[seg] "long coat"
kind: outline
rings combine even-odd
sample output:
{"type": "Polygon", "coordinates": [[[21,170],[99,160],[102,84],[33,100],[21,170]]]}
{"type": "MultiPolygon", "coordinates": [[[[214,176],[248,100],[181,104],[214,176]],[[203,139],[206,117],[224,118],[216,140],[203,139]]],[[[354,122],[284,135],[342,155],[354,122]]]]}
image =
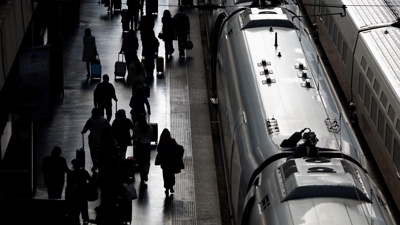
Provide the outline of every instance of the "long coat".
{"type": "Polygon", "coordinates": [[[162,17],[163,29],[162,27],[163,39],[165,41],[171,40],[175,40],[177,39],[176,32],[176,24],[175,20],[171,17],[162,17]]]}
{"type": "Polygon", "coordinates": [[[84,62],[91,62],[95,57],[97,53],[95,38],[95,37],[91,35],[89,36],[84,36],[83,39],[83,43],[84,47],[83,51],[82,60],[84,62]]]}

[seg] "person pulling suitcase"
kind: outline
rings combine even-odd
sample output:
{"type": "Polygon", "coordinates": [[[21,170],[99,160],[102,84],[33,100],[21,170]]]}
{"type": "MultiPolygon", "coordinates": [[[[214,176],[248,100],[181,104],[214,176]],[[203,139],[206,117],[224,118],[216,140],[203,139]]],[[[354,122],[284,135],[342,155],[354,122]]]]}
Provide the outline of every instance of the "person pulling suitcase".
{"type": "Polygon", "coordinates": [[[110,121],[112,116],[112,99],[114,99],[117,103],[118,99],[116,97],[115,90],[114,86],[110,83],[109,82],[109,77],[106,73],[104,76],[103,74],[103,82],[99,83],[96,88],[94,92],[94,104],[96,108],[98,107],[101,113],[101,115],[104,115],[104,110],[106,110],[107,120],[110,121]]]}

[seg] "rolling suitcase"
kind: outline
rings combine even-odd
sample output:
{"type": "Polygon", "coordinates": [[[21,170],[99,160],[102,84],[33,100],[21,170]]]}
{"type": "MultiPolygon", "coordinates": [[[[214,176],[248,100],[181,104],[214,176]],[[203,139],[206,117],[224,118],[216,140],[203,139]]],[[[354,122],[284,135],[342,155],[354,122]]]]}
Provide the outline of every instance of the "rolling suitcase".
{"type": "Polygon", "coordinates": [[[84,134],[82,134],[82,147],[77,149],[76,150],[76,158],[80,160],[82,167],[85,167],[85,158],[84,143],[84,134]]]}
{"type": "Polygon", "coordinates": [[[127,22],[122,22],[122,28],[124,32],[127,31],[125,32],[129,31],[129,21],[127,22]]]}
{"type": "Polygon", "coordinates": [[[116,217],[118,218],[116,224],[130,224],[132,221],[132,200],[127,199],[123,197],[118,197],[117,204],[117,211],[116,211],[118,216],[116,217]]]}
{"type": "Polygon", "coordinates": [[[150,120],[150,114],[149,116],[149,124],[152,128],[153,129],[151,138],[151,142],[154,142],[155,144],[156,146],[158,142],[158,124],[156,123],[151,123],[150,120]]]}
{"type": "Polygon", "coordinates": [[[158,16],[158,0],[146,0],[146,12],[149,9],[151,9],[153,14],[157,14],[158,16]]]}
{"type": "Polygon", "coordinates": [[[91,78],[101,78],[101,69],[102,71],[101,62],[99,56],[100,55],[96,55],[96,59],[91,62],[91,78]]]}
{"type": "Polygon", "coordinates": [[[135,177],[136,167],[136,162],[134,157],[132,156],[130,156],[126,158],[125,163],[125,167],[128,173],[128,176],[131,177],[135,177]]]}
{"type": "Polygon", "coordinates": [[[164,71],[164,57],[160,56],[158,56],[157,59],[157,68],[156,66],[157,71],[157,75],[163,75],[164,71]]]}
{"type": "Polygon", "coordinates": [[[115,63],[115,70],[114,72],[115,78],[118,76],[124,77],[126,73],[126,62],[124,62],[124,57],[122,53],[118,53],[118,59],[115,63]],[[122,55],[122,61],[119,60],[119,56],[122,55]]]}
{"type": "Polygon", "coordinates": [[[114,11],[118,9],[119,10],[121,11],[122,5],[122,0],[114,0],[114,11]]]}

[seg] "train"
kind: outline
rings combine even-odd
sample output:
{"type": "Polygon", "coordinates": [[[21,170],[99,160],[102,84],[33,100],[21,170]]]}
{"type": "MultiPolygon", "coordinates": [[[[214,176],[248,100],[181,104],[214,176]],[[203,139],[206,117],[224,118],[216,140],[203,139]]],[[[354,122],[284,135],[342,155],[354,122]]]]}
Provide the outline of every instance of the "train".
{"type": "Polygon", "coordinates": [[[399,210],[400,208],[400,87],[400,55],[399,51],[400,43],[399,15],[400,9],[398,1],[387,0],[354,1],[350,0],[302,0],[298,2],[303,6],[313,24],[316,36],[315,38],[323,48],[339,82],[341,88],[348,102],[349,114],[354,122],[361,130],[377,163],[385,181],[399,210]]]}
{"type": "Polygon", "coordinates": [[[303,23],[302,12],[296,3],[289,0],[279,1],[212,0],[206,4],[216,6],[214,10],[206,11],[204,15],[211,60],[211,72],[214,95],[213,101],[216,105],[217,111],[232,224],[251,225],[338,224],[395,224],[395,220],[385,198],[370,176],[371,168],[367,161],[345,109],[340,105],[339,98],[316,49],[313,34],[303,23]]]}

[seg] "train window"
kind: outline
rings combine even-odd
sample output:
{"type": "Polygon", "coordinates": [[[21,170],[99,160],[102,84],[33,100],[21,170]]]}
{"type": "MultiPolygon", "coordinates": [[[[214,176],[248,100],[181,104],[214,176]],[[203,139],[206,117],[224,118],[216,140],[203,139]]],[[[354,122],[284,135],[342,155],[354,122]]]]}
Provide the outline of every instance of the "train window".
{"type": "Polygon", "coordinates": [[[398,118],[396,125],[396,129],[398,134],[400,134],[400,121],[398,118]]]}
{"type": "Polygon", "coordinates": [[[329,33],[332,38],[333,34],[333,25],[334,21],[333,23],[333,18],[334,17],[330,16],[329,21],[329,33]]]}
{"type": "Polygon", "coordinates": [[[398,171],[400,171],[400,147],[396,139],[395,138],[394,144],[393,161],[393,162],[395,165],[398,171]]]}
{"type": "Polygon", "coordinates": [[[371,113],[370,116],[374,124],[376,125],[377,123],[376,119],[377,115],[377,104],[374,98],[372,98],[371,105],[371,111],[370,109],[371,113]]]}
{"type": "Polygon", "coordinates": [[[365,85],[365,94],[364,105],[369,113],[370,113],[370,92],[367,85],[365,85]]]}
{"type": "Polygon", "coordinates": [[[334,45],[338,46],[337,45],[337,28],[336,24],[334,24],[333,31],[333,41],[334,45]]]}
{"type": "Polygon", "coordinates": [[[361,99],[362,100],[364,101],[363,97],[364,91],[363,86],[364,88],[364,79],[361,73],[359,73],[359,79],[358,92],[361,99]]]}
{"type": "Polygon", "coordinates": [[[373,74],[370,68],[368,68],[367,74],[367,78],[368,78],[370,82],[372,82],[373,76],[373,74]]]}
{"type": "Polygon", "coordinates": [[[380,109],[378,112],[378,132],[382,140],[384,139],[384,127],[385,121],[382,113],[380,109]]]}
{"type": "Polygon", "coordinates": [[[384,93],[383,91],[381,94],[380,100],[384,108],[386,108],[387,102],[387,98],[385,94],[384,93]]]}
{"type": "Polygon", "coordinates": [[[337,49],[339,53],[339,55],[341,55],[342,41],[342,36],[340,32],[338,34],[338,42],[337,49]]]}
{"type": "Polygon", "coordinates": [[[342,60],[345,65],[346,65],[347,55],[347,44],[344,42],[343,41],[343,45],[342,50],[343,48],[342,55],[342,60]]]}
{"type": "Polygon", "coordinates": [[[392,132],[388,124],[386,124],[386,134],[385,138],[386,138],[385,142],[385,146],[390,156],[391,155],[392,155],[391,151],[392,145],[392,132]]]}
{"type": "Polygon", "coordinates": [[[389,105],[388,113],[389,117],[394,124],[395,115],[395,112],[391,105],[389,105]]]}
{"type": "Polygon", "coordinates": [[[365,72],[365,70],[367,65],[367,63],[364,57],[362,57],[361,62],[361,66],[365,72]]]}
{"type": "Polygon", "coordinates": [[[378,95],[380,88],[380,86],[377,80],[375,79],[373,86],[374,89],[377,95],[378,95]]]}

